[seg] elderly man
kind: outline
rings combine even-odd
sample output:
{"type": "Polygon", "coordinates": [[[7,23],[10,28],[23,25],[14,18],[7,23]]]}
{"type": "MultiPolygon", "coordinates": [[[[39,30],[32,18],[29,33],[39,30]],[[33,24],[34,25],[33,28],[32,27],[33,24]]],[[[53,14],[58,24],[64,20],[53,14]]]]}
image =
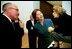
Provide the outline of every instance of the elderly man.
{"type": "Polygon", "coordinates": [[[3,12],[0,17],[0,37],[1,35],[0,40],[0,46],[1,44],[0,48],[1,47],[9,48],[7,47],[14,48],[20,48],[18,41],[19,40],[17,40],[20,35],[18,35],[18,33],[13,23],[12,24],[12,19],[14,21],[18,19],[19,13],[18,7],[14,4],[10,3],[5,3],[2,8],[3,12]]]}

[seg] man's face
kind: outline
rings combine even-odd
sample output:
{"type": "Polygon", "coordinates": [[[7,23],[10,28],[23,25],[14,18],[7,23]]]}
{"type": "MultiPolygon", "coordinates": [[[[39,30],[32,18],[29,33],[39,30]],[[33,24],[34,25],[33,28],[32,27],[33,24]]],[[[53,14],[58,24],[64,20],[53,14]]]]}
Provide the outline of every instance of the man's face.
{"type": "Polygon", "coordinates": [[[19,14],[19,11],[17,7],[18,6],[12,5],[8,8],[8,12],[10,16],[9,17],[13,20],[19,19],[18,18],[19,14]]]}

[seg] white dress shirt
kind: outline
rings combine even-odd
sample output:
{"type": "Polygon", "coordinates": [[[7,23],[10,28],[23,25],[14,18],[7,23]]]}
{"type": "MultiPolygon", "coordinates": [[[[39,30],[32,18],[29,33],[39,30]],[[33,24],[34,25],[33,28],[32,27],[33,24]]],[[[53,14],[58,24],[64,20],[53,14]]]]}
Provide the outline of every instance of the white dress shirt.
{"type": "Polygon", "coordinates": [[[5,14],[3,13],[4,16],[7,17],[10,22],[12,22],[10,18],[5,14]]]}
{"type": "Polygon", "coordinates": [[[34,26],[34,21],[31,21],[33,26],[34,26]]]}
{"type": "Polygon", "coordinates": [[[31,30],[33,30],[34,22],[35,21],[31,21],[31,22],[33,26],[31,26],[31,30]]]}

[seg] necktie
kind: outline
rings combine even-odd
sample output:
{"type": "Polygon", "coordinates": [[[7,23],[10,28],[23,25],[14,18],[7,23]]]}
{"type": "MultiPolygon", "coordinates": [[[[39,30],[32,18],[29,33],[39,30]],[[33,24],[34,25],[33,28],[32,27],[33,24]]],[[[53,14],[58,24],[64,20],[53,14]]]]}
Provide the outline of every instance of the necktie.
{"type": "Polygon", "coordinates": [[[12,22],[12,25],[15,31],[15,29],[14,22],[12,22]]]}

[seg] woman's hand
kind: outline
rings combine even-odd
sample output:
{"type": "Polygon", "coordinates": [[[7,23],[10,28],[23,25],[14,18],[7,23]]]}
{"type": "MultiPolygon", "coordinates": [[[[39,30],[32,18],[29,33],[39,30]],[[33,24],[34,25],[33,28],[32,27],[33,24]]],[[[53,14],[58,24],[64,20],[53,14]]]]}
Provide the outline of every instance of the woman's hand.
{"type": "Polygon", "coordinates": [[[49,28],[48,26],[48,32],[51,33],[54,31],[54,28],[50,26],[49,28]]]}

